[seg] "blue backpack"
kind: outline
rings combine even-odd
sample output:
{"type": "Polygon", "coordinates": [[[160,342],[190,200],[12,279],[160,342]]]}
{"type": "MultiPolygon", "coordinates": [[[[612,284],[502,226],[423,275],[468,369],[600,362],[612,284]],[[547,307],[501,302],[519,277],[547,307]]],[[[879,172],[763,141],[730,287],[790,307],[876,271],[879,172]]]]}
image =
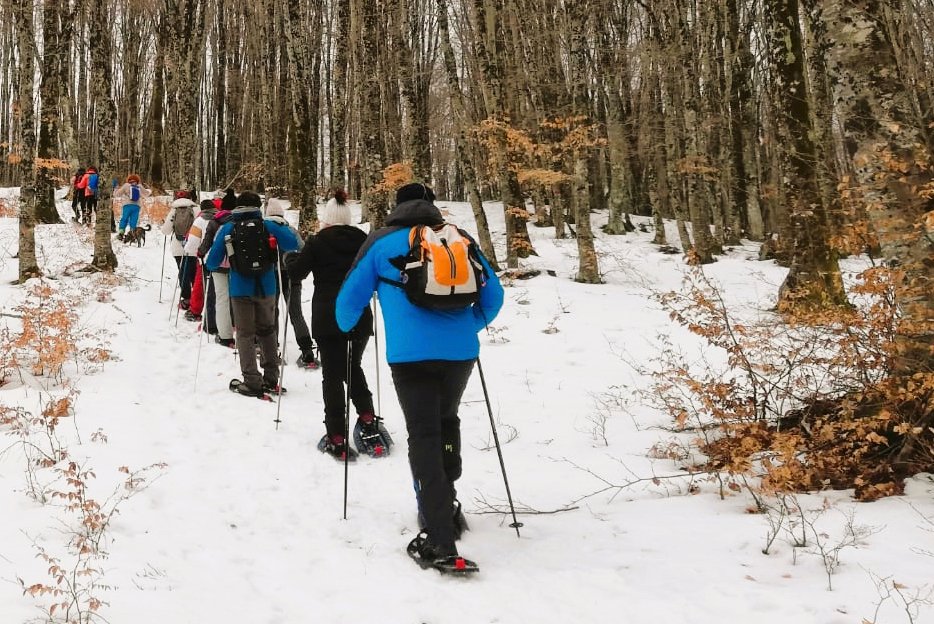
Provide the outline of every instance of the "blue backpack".
{"type": "Polygon", "coordinates": [[[91,173],[88,178],[87,191],[87,195],[96,195],[98,187],[99,174],[95,173],[91,173]]]}
{"type": "Polygon", "coordinates": [[[130,198],[132,202],[138,202],[140,198],[141,194],[140,187],[136,184],[132,184],[130,190],[130,198]]]}

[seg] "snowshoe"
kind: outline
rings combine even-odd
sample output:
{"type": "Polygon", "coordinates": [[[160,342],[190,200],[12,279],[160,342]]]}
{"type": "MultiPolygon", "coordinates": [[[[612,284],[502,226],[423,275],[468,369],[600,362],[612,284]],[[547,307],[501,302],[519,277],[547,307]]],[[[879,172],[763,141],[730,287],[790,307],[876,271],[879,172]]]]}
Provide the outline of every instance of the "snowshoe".
{"type": "Polygon", "coordinates": [[[228,339],[222,338],[218,335],[214,337],[216,343],[228,348],[235,349],[236,347],[235,340],[232,338],[228,339]]]}
{"type": "Polygon", "coordinates": [[[184,317],[185,320],[191,322],[196,322],[201,321],[202,317],[200,314],[194,314],[190,309],[185,312],[184,317]]]}
{"type": "Polygon", "coordinates": [[[320,364],[318,360],[317,360],[312,353],[311,359],[306,361],[305,356],[301,356],[297,359],[296,364],[299,368],[301,368],[308,370],[317,370],[320,368],[320,364]]]}
{"type": "Polygon", "coordinates": [[[280,384],[270,385],[265,382],[263,384],[263,391],[271,395],[282,395],[287,393],[287,389],[281,386],[280,384]]]}
{"type": "Polygon", "coordinates": [[[442,574],[458,576],[468,576],[479,572],[479,567],[476,563],[457,554],[443,554],[429,541],[425,533],[421,532],[409,544],[406,550],[408,555],[423,569],[433,568],[442,574]]]}
{"type": "Polygon", "coordinates": [[[319,451],[329,454],[337,460],[341,462],[345,461],[345,454],[349,453],[346,459],[350,462],[355,462],[358,454],[346,444],[342,436],[334,436],[333,438],[325,434],[318,443],[317,447],[319,451]]]}
{"type": "Polygon", "coordinates": [[[232,379],[229,384],[229,389],[233,392],[245,396],[249,396],[270,402],[274,402],[273,398],[268,393],[261,389],[262,390],[257,391],[249,389],[243,381],[238,379],[232,379]]]}
{"type": "Polygon", "coordinates": [[[358,418],[353,431],[353,435],[354,443],[358,451],[373,457],[381,457],[390,455],[390,448],[394,443],[390,435],[384,426],[380,417],[374,416],[372,420],[368,423],[358,418]]]}

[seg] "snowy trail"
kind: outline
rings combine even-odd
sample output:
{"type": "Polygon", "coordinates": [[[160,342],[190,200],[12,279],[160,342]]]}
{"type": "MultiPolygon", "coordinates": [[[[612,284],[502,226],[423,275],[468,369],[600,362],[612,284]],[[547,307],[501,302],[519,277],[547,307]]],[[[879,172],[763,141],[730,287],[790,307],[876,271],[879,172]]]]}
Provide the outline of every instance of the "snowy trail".
{"type": "MultiPolygon", "coordinates": [[[[314,449],[323,430],[320,374],[286,365],[279,431],[273,424],[277,405],[230,394],[226,383],[240,374],[234,353],[209,341],[202,345],[197,390],[193,382],[199,340],[193,322],[168,320],[173,261],[167,257],[163,304],[157,304],[162,238],[153,230],[146,248],[120,248],[121,274],[140,277],[115,290],[115,304],[88,303],[81,317],[112,330],[111,348],[119,358],[97,374],[80,377],[76,420],[85,442],[71,449],[96,469],[103,490],[118,482],[117,467],[167,463],[164,475],[123,505],[112,527],[105,581],[116,588],[104,594],[108,622],[143,624],[295,624],[316,622],[451,623],[688,622],[703,624],[730,622],[853,624],[870,615],[878,598],[866,570],[918,587],[934,581],[934,561],[910,550],[934,542],[906,501],[934,516],[929,483],[919,478],[911,496],[858,506],[858,522],[887,527],[863,548],[848,551],[828,593],[819,559],[804,556],[793,566],[788,546],[777,546],[772,556],[761,555],[766,525],[763,517],[744,513],[749,501],[738,495],[721,502],[710,488],[695,496],[666,496],[652,485],[586,498],[572,512],[524,516],[521,540],[499,515],[467,513],[471,529],[460,544],[461,553],[481,564],[479,577],[465,580],[442,577],[411,564],[403,550],[417,530],[403,422],[385,362],[380,363],[382,414],[397,444],[388,459],[361,458],[350,470],[348,521],[341,520],[343,466],[314,449]],[[109,438],[107,444],[92,444],[87,437],[100,427],[109,438]]],[[[604,486],[594,474],[620,484],[633,475],[677,470],[676,464],[648,460],[645,450],[665,434],[649,429],[659,416],[637,408],[637,421],[618,413],[607,422],[607,445],[593,437],[594,396],[615,385],[625,388],[646,384],[621,363],[619,352],[648,363],[656,332],[693,346],[646,297],[644,286],[677,287],[680,264],[651,250],[648,233],[601,240],[623,262],[604,287],[571,283],[573,241],[548,241],[546,231],[535,231],[539,267],[557,268],[559,277],[540,277],[508,288],[506,308],[483,343],[482,359],[515,499],[540,510],[554,510],[604,486]]],[[[19,529],[50,536],[55,530],[50,514],[24,497],[17,461],[0,457],[0,507],[5,539],[0,548],[0,622],[13,624],[38,614],[14,578],[42,579],[43,569],[19,529]]],[[[474,372],[461,410],[465,469],[458,491],[468,513],[479,511],[478,496],[499,503],[505,496],[478,375],[474,372]]],[[[768,287],[758,273],[777,280],[781,270],[734,256],[710,270],[738,288],[737,301],[757,299],[768,287]]],[[[445,202],[460,223],[470,224],[470,206],[445,202]]],[[[0,401],[32,401],[22,389],[0,390],[0,401]]],[[[372,347],[363,360],[372,389],[376,384],[372,347]]],[[[13,261],[0,268],[4,284],[16,275],[13,261]]],[[[828,498],[848,507],[847,493],[829,493],[828,498]]],[[[0,235],[16,227],[11,219],[0,219],[0,235]]],[[[11,302],[18,294],[3,284],[0,293],[11,302]]],[[[915,622],[934,622],[934,611],[928,609],[915,622]]],[[[299,352],[289,332],[288,359],[299,352]]],[[[893,609],[887,622],[902,621],[893,609]]]]}

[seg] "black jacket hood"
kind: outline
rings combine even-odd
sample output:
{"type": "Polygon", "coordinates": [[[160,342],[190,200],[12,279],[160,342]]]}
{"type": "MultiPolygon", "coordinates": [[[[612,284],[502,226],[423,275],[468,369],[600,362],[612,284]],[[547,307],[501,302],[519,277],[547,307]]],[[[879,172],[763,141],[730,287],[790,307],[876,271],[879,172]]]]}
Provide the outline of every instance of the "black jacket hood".
{"type": "Polygon", "coordinates": [[[231,212],[231,218],[235,221],[241,221],[256,218],[263,218],[261,207],[245,206],[239,206],[231,212]]]}
{"type": "Polygon", "coordinates": [[[388,215],[385,221],[385,225],[390,227],[395,226],[440,225],[444,223],[444,219],[439,209],[432,203],[423,199],[415,199],[398,204],[394,210],[388,215]]]}
{"type": "Polygon", "coordinates": [[[365,233],[357,227],[350,225],[335,225],[322,229],[317,235],[317,240],[330,251],[342,254],[355,256],[366,237],[365,233]]]}

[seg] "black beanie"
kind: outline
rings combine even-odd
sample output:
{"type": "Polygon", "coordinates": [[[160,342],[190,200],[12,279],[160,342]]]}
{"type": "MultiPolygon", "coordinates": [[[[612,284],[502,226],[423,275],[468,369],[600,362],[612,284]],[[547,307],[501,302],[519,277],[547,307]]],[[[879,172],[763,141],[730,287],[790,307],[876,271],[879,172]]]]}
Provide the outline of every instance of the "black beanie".
{"type": "Polygon", "coordinates": [[[435,199],[435,195],[430,188],[419,183],[411,183],[399,188],[396,192],[396,203],[397,205],[407,201],[416,200],[425,200],[432,203],[435,199]]]}
{"type": "Polygon", "coordinates": [[[247,191],[240,194],[237,198],[237,207],[254,207],[258,208],[262,206],[262,201],[259,195],[255,193],[247,191]]]}

